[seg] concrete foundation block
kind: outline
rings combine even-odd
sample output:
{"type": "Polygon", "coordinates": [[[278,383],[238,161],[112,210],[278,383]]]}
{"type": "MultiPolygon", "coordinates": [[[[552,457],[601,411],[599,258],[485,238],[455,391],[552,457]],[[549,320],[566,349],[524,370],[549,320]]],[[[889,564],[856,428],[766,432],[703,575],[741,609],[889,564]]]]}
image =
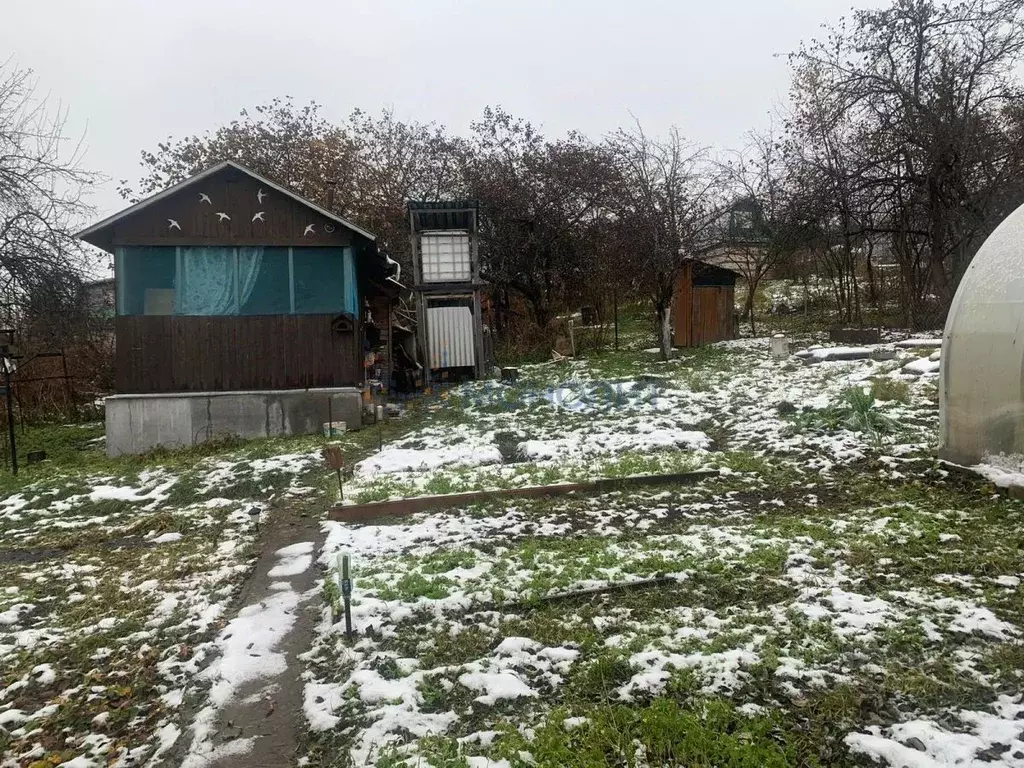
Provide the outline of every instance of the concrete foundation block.
{"type": "Polygon", "coordinates": [[[346,422],[350,430],[361,427],[362,398],[360,390],[353,387],[300,390],[252,391],[116,395],[106,399],[106,443],[109,456],[144,453],[157,447],[180,448],[221,437],[237,437],[248,439],[320,432],[324,423],[330,420],[346,422]]]}
{"type": "Polygon", "coordinates": [[[223,395],[211,396],[193,402],[193,423],[202,425],[206,433],[201,439],[208,440],[217,437],[233,436],[248,439],[271,436],[281,433],[270,429],[270,422],[266,398],[255,394],[239,393],[224,393],[223,395]]]}

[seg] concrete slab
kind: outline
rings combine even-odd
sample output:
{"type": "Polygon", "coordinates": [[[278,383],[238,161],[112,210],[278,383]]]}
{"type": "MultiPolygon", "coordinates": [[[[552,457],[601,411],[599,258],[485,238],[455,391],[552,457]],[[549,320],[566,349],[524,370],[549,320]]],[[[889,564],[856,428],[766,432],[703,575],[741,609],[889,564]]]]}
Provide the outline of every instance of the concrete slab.
{"type": "Polygon", "coordinates": [[[362,394],[356,387],[318,389],[116,395],[105,399],[107,453],[111,456],[143,453],[158,447],[176,448],[189,446],[219,437],[254,438],[318,433],[326,421],[345,421],[350,429],[359,428],[362,422],[362,394]]]}

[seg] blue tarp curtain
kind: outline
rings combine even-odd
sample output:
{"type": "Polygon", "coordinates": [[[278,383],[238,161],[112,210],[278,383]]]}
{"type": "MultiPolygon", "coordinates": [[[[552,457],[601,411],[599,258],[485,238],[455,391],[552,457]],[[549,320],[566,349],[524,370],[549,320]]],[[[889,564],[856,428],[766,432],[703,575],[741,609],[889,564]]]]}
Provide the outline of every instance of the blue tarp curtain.
{"type": "Polygon", "coordinates": [[[173,295],[173,313],[181,315],[289,314],[346,312],[359,315],[358,286],[352,248],[184,247],[131,247],[117,250],[118,314],[128,315],[139,314],[170,312],[172,303],[152,301],[154,294],[173,295]]]}

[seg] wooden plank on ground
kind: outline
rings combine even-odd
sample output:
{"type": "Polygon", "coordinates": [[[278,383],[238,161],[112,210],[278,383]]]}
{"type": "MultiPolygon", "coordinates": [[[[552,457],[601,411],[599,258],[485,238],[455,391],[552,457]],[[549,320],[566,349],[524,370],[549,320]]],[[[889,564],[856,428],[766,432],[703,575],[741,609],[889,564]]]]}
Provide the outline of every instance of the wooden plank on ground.
{"type": "Polygon", "coordinates": [[[403,517],[425,511],[458,508],[485,501],[498,501],[514,498],[538,498],[563,495],[572,493],[599,494],[615,491],[623,488],[693,483],[719,475],[718,470],[700,470],[692,472],[633,476],[619,478],[604,478],[592,481],[510,489],[502,489],[410,498],[368,503],[336,506],[329,511],[329,519],[346,522],[365,522],[385,518],[403,517]]]}

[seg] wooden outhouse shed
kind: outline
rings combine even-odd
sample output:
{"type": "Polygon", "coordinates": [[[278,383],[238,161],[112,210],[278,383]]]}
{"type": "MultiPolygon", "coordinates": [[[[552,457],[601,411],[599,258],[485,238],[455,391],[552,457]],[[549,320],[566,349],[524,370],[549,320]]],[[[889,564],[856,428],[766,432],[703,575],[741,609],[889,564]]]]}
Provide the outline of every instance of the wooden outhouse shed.
{"type": "Polygon", "coordinates": [[[697,260],[688,260],[684,265],[676,285],[675,294],[674,345],[678,347],[691,347],[734,338],[736,331],[734,297],[736,280],[741,276],[738,272],[697,260]]]}

